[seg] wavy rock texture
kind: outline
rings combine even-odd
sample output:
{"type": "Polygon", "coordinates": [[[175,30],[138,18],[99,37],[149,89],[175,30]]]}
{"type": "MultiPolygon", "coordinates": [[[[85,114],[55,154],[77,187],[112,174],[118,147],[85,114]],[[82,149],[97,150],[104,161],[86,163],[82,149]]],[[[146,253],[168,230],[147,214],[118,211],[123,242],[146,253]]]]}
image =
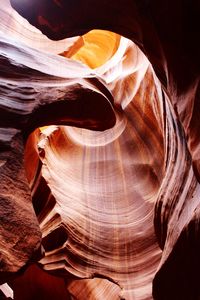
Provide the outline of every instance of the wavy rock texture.
{"type": "Polygon", "coordinates": [[[124,107],[124,111],[117,115],[116,125],[111,129],[101,132],[93,132],[88,130],[69,127],[49,127],[42,129],[42,133],[36,132],[29,138],[26,155],[28,178],[32,185],[33,200],[43,234],[43,244],[45,251],[45,256],[40,262],[44,269],[67,278],[71,276],[79,278],[95,278],[67,284],[69,291],[77,298],[89,297],[85,291],[90,289],[90,299],[97,299],[102,297],[106,299],[122,297],[129,299],[135,298],[144,299],[151,295],[151,282],[160,258],[160,253],[154,233],[153,224],[153,212],[155,199],[162,176],[163,166],[163,143],[161,118],[156,116],[154,109],[159,111],[163,109],[157,102],[159,97],[160,89],[154,85],[151,67],[139,49],[132,43],[122,38],[119,49],[113,57],[112,67],[105,66],[96,70],[102,77],[106,79],[114,97],[115,105],[124,107]],[[120,99],[119,87],[127,83],[128,79],[138,82],[139,89],[121,90],[122,103],[118,103],[120,99]],[[37,160],[37,154],[32,145],[37,143],[42,164],[38,163],[38,167],[33,173],[33,167],[29,163],[31,156],[33,161],[37,160]],[[128,52],[137,54],[137,58],[127,65],[126,58],[128,52]],[[98,277],[108,278],[97,285],[98,277]],[[142,118],[148,111],[148,121],[142,118]],[[81,286],[85,286],[85,290],[80,296],[81,286]],[[148,101],[151,92],[151,106],[148,101]],[[160,156],[160,162],[156,158],[156,154],[160,156]],[[44,184],[48,182],[49,190],[44,184]],[[117,65],[121,70],[116,72],[117,65]]]}
{"type": "MultiPolygon", "coordinates": [[[[160,128],[155,125],[157,120],[146,99],[149,95],[145,89],[149,88],[144,84],[139,92],[137,105],[137,95],[135,99],[136,103],[131,103],[125,111],[123,118],[125,123],[117,136],[114,130],[118,131],[120,124],[111,129],[105,135],[72,128],[63,128],[56,130],[47,138],[41,152],[43,165],[42,173],[51,190],[52,194],[48,199],[46,205],[38,216],[43,234],[43,245],[46,251],[46,255],[40,262],[46,270],[65,276],[69,273],[80,278],[94,278],[100,276],[109,279],[121,287],[120,295],[126,299],[147,299],[151,293],[151,282],[160,258],[160,251],[157,245],[153,227],[153,219],[154,203],[162,175],[162,156],[163,144],[160,128]],[[142,118],[145,111],[149,111],[149,122],[142,118]],[[161,160],[157,162],[156,155],[160,155],[161,160]],[[52,238],[57,242],[53,247],[52,238]],[[52,203],[52,195],[55,200],[55,204],[52,203]]],[[[156,91],[152,91],[152,102],[156,97],[156,91]]],[[[106,299],[111,299],[111,295],[107,293],[106,299]]],[[[96,297],[94,292],[91,299],[96,297]]]]}
{"type": "Polygon", "coordinates": [[[30,192],[24,168],[24,140],[31,131],[40,126],[51,124],[70,124],[87,128],[103,130],[112,126],[115,122],[115,115],[111,103],[112,97],[101,82],[95,79],[84,79],[84,75],[92,76],[87,69],[73,61],[69,61],[57,55],[48,54],[29,47],[19,41],[7,36],[1,31],[0,36],[1,83],[0,90],[1,95],[0,118],[0,172],[1,184],[0,188],[1,202],[0,208],[1,212],[1,265],[2,275],[0,280],[4,281],[7,272],[16,272],[33,256],[33,252],[40,246],[41,233],[32,206],[30,192]],[[81,76],[80,80],[76,78],[77,74],[81,76]],[[61,68],[56,68],[58,63],[61,68]]]}
{"type": "Polygon", "coordinates": [[[9,282],[18,299],[32,299],[29,291],[21,287],[32,282],[35,287],[35,298],[48,299],[59,298],[66,292],[65,299],[153,299],[169,300],[173,299],[194,300],[200,297],[198,278],[200,261],[199,256],[199,138],[199,46],[195,42],[199,30],[198,17],[200,9],[198,0],[161,3],[157,1],[117,1],[113,4],[106,1],[78,1],[25,1],[11,0],[12,8],[9,1],[3,0],[0,14],[0,35],[1,83],[0,88],[1,166],[1,237],[0,246],[2,259],[0,278],[3,283],[24,266],[24,274],[9,282]],[[55,297],[46,289],[51,283],[56,285],[55,297]],[[41,31],[33,27],[13,10],[13,8],[41,31]],[[28,268],[26,264],[35,261],[43,271],[34,265],[28,268]],[[27,139],[24,159],[24,143],[27,139]],[[31,204],[31,195],[36,216],[31,204]]]}

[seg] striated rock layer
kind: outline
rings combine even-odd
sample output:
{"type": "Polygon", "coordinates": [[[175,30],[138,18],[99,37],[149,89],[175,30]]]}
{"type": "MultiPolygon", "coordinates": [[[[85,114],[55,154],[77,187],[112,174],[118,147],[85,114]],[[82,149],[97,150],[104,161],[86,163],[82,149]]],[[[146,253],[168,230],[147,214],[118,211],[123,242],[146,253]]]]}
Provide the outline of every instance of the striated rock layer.
{"type": "MultiPolygon", "coordinates": [[[[115,131],[119,128],[117,123],[114,128],[107,131],[105,135],[101,137],[98,133],[72,128],[63,128],[57,129],[49,136],[47,135],[44,145],[40,142],[38,147],[42,147],[41,156],[43,164],[41,172],[51,190],[52,195],[47,198],[47,202],[38,217],[43,235],[43,245],[46,251],[45,256],[40,262],[46,270],[65,276],[69,273],[79,278],[94,278],[100,276],[109,279],[121,287],[120,295],[126,299],[147,299],[151,293],[151,283],[160,258],[160,253],[154,233],[153,222],[154,203],[162,177],[163,165],[163,144],[161,128],[155,125],[157,120],[146,98],[150,95],[145,91],[149,87],[144,83],[135,98],[135,103],[131,102],[124,112],[124,125],[119,135],[113,139],[115,131]],[[141,118],[148,111],[149,121],[141,118]],[[157,162],[157,155],[161,157],[157,162]]],[[[152,92],[152,103],[156,97],[156,91],[152,92]]],[[[34,185],[32,190],[39,192],[34,185]]],[[[109,292],[106,299],[111,299],[109,292]]]]}
{"type": "Polygon", "coordinates": [[[67,1],[39,0],[33,1],[3,0],[0,10],[0,58],[1,62],[0,101],[0,196],[0,236],[1,261],[0,268],[0,283],[9,282],[17,299],[32,299],[30,290],[23,290],[23,285],[35,286],[35,297],[45,299],[65,297],[71,299],[139,299],[143,300],[200,299],[198,276],[200,262],[199,257],[199,138],[199,46],[195,41],[199,30],[198,17],[200,10],[198,1],[167,2],[127,0],[110,3],[106,1],[67,1]],[[52,283],[57,288],[50,293],[52,283]],[[28,267],[34,261],[40,268],[35,265],[28,267]]]}

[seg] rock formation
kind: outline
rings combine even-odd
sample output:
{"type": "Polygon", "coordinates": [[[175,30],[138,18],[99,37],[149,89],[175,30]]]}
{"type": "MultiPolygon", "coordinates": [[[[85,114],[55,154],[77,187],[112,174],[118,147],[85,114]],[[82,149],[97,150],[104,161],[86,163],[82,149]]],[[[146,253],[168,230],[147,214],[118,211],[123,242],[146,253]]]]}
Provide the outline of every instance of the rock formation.
{"type": "Polygon", "coordinates": [[[0,173],[0,258],[0,290],[4,298],[12,297],[11,287],[16,300],[48,299],[111,300],[124,299],[129,300],[198,300],[200,296],[198,279],[200,267],[199,218],[200,207],[199,112],[199,88],[200,48],[196,42],[200,27],[198,21],[200,6],[198,1],[145,1],[129,0],[112,2],[85,0],[70,1],[64,0],[2,0],[0,11],[0,173]]]}

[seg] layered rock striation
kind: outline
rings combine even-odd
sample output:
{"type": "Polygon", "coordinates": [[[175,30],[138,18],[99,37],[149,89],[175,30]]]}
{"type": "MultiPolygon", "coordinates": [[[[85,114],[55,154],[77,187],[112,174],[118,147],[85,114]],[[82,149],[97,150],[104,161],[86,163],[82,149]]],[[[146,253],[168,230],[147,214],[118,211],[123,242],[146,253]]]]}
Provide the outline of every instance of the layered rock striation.
{"type": "Polygon", "coordinates": [[[14,291],[14,299],[32,299],[28,289],[24,288],[28,283],[35,292],[34,297],[45,299],[65,298],[82,300],[86,299],[177,300],[198,300],[200,295],[198,280],[199,260],[199,127],[199,46],[195,42],[199,31],[198,16],[200,9],[197,1],[184,1],[163,3],[156,1],[119,1],[112,3],[103,1],[76,1],[31,1],[3,0],[0,12],[0,58],[1,62],[0,79],[0,236],[1,261],[0,268],[0,282],[10,284],[14,291]],[[52,283],[56,288],[54,292],[47,289],[52,283]]]}

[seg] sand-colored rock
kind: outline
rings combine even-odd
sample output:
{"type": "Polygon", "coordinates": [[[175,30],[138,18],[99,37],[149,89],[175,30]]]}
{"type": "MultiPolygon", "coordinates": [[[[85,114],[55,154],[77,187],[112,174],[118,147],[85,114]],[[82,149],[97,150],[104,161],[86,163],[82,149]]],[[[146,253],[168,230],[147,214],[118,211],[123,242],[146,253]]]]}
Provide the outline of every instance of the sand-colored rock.
{"type": "Polygon", "coordinates": [[[106,1],[79,0],[67,1],[39,0],[23,2],[16,0],[3,0],[0,11],[0,57],[1,63],[0,80],[0,188],[1,202],[0,206],[1,236],[0,242],[1,258],[0,279],[3,284],[13,275],[17,276],[12,287],[19,291],[20,282],[30,282],[30,275],[40,271],[27,269],[27,263],[34,261],[48,274],[62,276],[62,283],[69,298],[82,300],[86,299],[169,300],[198,300],[200,295],[198,279],[200,262],[199,255],[199,205],[200,189],[199,144],[199,71],[200,67],[198,38],[200,9],[198,1],[144,1],[130,0],[110,2],[106,1]],[[23,278],[16,274],[22,267],[26,270],[23,278]]]}

